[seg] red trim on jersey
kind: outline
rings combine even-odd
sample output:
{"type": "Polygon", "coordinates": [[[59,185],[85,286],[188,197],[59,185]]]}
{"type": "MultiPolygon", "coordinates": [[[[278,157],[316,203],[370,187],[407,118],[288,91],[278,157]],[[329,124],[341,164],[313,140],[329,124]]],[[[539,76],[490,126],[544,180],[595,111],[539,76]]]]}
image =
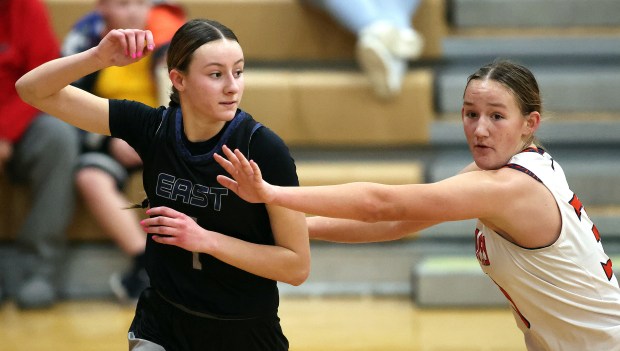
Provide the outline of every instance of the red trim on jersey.
{"type": "Polygon", "coordinates": [[[597,227],[593,224],[592,229],[592,231],[595,237],[597,242],[600,242],[601,240],[600,233],[597,227]]]}
{"type": "Polygon", "coordinates": [[[613,275],[612,263],[611,259],[608,259],[606,263],[601,262],[602,267],[605,272],[606,275],[608,280],[610,281],[613,275]]]}
{"type": "Polygon", "coordinates": [[[573,207],[578,218],[581,220],[582,211],[584,208],[583,204],[582,203],[579,199],[576,194],[573,193],[573,196],[569,202],[569,204],[573,207]]]}

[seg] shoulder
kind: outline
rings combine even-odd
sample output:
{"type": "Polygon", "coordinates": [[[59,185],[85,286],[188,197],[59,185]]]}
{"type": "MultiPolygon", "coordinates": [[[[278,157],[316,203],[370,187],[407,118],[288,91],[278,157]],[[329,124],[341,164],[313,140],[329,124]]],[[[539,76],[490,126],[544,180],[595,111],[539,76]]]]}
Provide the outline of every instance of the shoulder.
{"type": "Polygon", "coordinates": [[[111,99],[109,102],[109,112],[111,124],[124,124],[131,120],[136,121],[140,121],[140,123],[150,123],[147,121],[157,122],[163,118],[166,108],[162,106],[155,108],[136,101],[111,99]]]}

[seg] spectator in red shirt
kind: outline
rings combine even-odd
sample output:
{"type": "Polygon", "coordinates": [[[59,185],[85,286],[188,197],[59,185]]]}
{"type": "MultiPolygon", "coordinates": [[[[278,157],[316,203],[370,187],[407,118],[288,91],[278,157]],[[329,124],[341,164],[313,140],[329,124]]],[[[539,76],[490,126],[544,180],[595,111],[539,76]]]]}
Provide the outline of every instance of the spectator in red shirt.
{"type": "Polygon", "coordinates": [[[32,194],[30,210],[18,233],[17,240],[18,259],[13,262],[18,269],[20,278],[15,297],[19,308],[39,308],[51,306],[56,300],[56,277],[66,241],[65,231],[72,217],[74,204],[73,172],[78,150],[77,135],[73,127],[35,109],[21,100],[14,86],[18,78],[33,68],[58,57],[60,53],[59,45],[50,25],[47,10],[41,0],[0,0],[0,98],[0,174],[13,182],[29,184],[32,194]]]}

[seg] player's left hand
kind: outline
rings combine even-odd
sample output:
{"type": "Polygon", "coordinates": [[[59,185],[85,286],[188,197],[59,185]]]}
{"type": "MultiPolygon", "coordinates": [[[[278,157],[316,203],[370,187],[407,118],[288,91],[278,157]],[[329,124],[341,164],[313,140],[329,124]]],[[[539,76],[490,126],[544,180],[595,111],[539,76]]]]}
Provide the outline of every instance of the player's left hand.
{"type": "Polygon", "coordinates": [[[140,222],[144,231],[152,235],[154,241],[161,244],[172,245],[194,252],[209,252],[209,234],[210,232],[199,226],[193,218],[171,208],[163,206],[151,208],[145,212],[152,217],[145,219],[140,222]]]}

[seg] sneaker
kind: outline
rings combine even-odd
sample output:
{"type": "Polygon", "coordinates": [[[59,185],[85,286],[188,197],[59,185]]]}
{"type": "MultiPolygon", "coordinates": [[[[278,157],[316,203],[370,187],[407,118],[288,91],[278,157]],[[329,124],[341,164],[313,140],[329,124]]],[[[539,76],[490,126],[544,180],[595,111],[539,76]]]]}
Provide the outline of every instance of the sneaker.
{"type": "Polygon", "coordinates": [[[410,28],[402,28],[397,30],[397,35],[392,37],[392,41],[388,45],[393,54],[401,58],[409,60],[413,60],[417,59],[421,56],[424,43],[422,36],[416,31],[410,28]]]}
{"type": "Polygon", "coordinates": [[[422,36],[418,32],[411,28],[398,28],[388,22],[382,21],[377,21],[365,27],[360,33],[360,36],[365,37],[372,36],[381,41],[385,47],[389,50],[391,54],[399,58],[407,60],[415,60],[421,56],[424,43],[422,36]]]}
{"type": "Polygon", "coordinates": [[[143,269],[137,272],[130,272],[122,275],[118,273],[113,274],[110,278],[110,285],[113,292],[120,302],[124,304],[134,305],[137,304],[138,299],[143,290],[149,286],[149,279],[146,271],[143,269]]]}
{"type": "Polygon", "coordinates": [[[371,32],[365,32],[359,37],[356,48],[356,52],[358,63],[369,79],[376,95],[382,98],[389,99],[399,94],[401,90],[403,78],[407,68],[408,62],[398,57],[394,56],[380,38],[371,32]]]}
{"type": "Polygon", "coordinates": [[[34,276],[26,280],[25,280],[19,288],[16,294],[16,300],[17,306],[21,309],[31,309],[50,308],[56,301],[56,292],[54,287],[50,280],[39,276],[34,276]]]}

